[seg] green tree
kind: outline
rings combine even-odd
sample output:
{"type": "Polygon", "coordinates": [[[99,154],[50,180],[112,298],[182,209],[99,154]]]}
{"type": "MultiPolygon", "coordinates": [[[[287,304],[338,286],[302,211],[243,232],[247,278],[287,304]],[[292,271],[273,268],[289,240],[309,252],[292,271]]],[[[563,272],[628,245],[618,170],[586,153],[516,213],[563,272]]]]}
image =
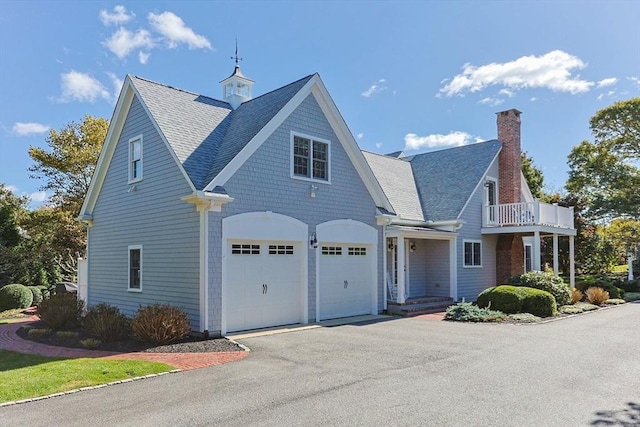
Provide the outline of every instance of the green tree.
{"type": "Polygon", "coordinates": [[[0,183],[0,286],[13,282],[13,278],[17,275],[19,268],[17,261],[20,261],[20,248],[23,241],[23,234],[20,226],[20,222],[23,217],[28,214],[27,209],[28,198],[24,197],[16,196],[4,183],[0,183]]]}
{"type": "Polygon", "coordinates": [[[522,152],[521,157],[522,166],[521,166],[523,174],[533,195],[537,200],[543,197],[544,176],[541,170],[534,163],[532,158],[528,156],[527,152],[522,152]]]}
{"type": "Polygon", "coordinates": [[[616,218],[608,225],[601,228],[601,235],[612,244],[615,249],[616,256],[618,264],[626,264],[626,260],[629,253],[632,253],[637,246],[640,245],[640,221],[621,218],[616,218]]]}
{"type": "Polygon", "coordinates": [[[45,183],[40,189],[52,191],[51,203],[64,209],[74,215],[78,214],[87,191],[108,129],[108,123],[107,119],[85,116],[81,123],[72,122],[68,124],[59,131],[51,130],[46,142],[51,151],[32,146],[29,150],[29,155],[36,162],[29,169],[33,178],[43,179],[45,183]]]}
{"type": "Polygon", "coordinates": [[[618,102],[597,112],[590,120],[591,129],[594,136],[594,142],[585,141],[573,148],[568,157],[570,171],[566,187],[570,194],[581,200],[586,206],[584,214],[591,219],[610,219],[620,217],[640,219],[640,98],[633,98],[629,100],[618,102]]]}

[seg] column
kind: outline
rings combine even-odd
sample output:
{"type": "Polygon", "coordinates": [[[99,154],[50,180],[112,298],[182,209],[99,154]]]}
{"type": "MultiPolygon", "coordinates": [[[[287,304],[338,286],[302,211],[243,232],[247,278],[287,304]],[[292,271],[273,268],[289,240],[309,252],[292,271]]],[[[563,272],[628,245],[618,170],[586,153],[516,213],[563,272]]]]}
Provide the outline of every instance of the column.
{"type": "Polygon", "coordinates": [[[541,252],[540,235],[539,231],[535,231],[534,234],[533,248],[532,261],[532,269],[535,271],[541,271],[541,252]]]}
{"type": "Polygon", "coordinates": [[[570,269],[570,284],[571,288],[575,288],[575,263],[574,256],[575,258],[574,247],[574,236],[569,236],[569,247],[570,269]]]}
{"type": "Polygon", "coordinates": [[[553,236],[553,269],[556,274],[558,274],[559,270],[558,251],[558,235],[554,233],[553,236]]]}
{"type": "Polygon", "coordinates": [[[405,241],[404,237],[400,235],[397,239],[397,280],[398,284],[397,295],[397,303],[404,303],[406,299],[405,298],[405,241]]]}

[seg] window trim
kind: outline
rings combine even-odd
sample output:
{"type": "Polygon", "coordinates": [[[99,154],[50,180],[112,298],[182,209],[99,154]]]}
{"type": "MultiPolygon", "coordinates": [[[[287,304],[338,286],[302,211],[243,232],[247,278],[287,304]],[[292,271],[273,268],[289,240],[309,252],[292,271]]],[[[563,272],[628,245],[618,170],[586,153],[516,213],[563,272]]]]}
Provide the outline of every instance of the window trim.
{"type": "Polygon", "coordinates": [[[127,253],[128,257],[127,264],[128,262],[127,277],[127,288],[128,292],[142,292],[143,278],[143,245],[129,245],[127,253]],[[139,250],[140,254],[139,277],[139,288],[131,288],[131,252],[134,250],[139,250]]]}
{"type": "Polygon", "coordinates": [[[298,132],[290,131],[290,177],[293,179],[324,184],[331,184],[331,141],[321,138],[298,132]],[[295,137],[298,137],[310,140],[311,144],[309,151],[310,153],[308,169],[309,176],[298,175],[294,173],[294,162],[295,158],[294,149],[294,141],[295,137]],[[313,178],[313,142],[317,142],[325,144],[327,147],[327,179],[313,178]]]}
{"type": "Polygon", "coordinates": [[[482,245],[482,240],[464,239],[463,242],[462,254],[463,268],[483,268],[482,245]],[[471,248],[472,264],[466,264],[466,246],[467,242],[471,244],[471,248]],[[474,248],[475,244],[479,244],[480,264],[473,264],[474,256],[475,255],[474,248]]]}
{"type": "Polygon", "coordinates": [[[135,137],[129,139],[128,146],[128,184],[136,183],[142,181],[143,177],[143,136],[142,134],[135,137]],[[133,178],[133,165],[134,161],[133,156],[133,144],[139,141],[140,145],[140,158],[136,161],[139,161],[140,167],[140,173],[138,177],[133,178]]]}

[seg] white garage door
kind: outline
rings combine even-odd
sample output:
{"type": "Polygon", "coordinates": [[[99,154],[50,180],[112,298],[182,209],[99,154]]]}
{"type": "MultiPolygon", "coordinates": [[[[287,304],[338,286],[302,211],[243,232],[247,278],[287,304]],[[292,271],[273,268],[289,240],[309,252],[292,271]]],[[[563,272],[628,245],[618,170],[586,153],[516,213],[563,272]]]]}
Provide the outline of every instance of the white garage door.
{"type": "Polygon", "coordinates": [[[302,244],[293,242],[229,240],[226,259],[226,319],[228,332],[268,327],[301,322],[302,316],[302,244]]]}
{"type": "Polygon", "coordinates": [[[319,276],[319,298],[320,320],[366,314],[372,313],[372,292],[374,280],[373,271],[375,252],[373,245],[332,243],[321,243],[320,247],[319,276]]]}

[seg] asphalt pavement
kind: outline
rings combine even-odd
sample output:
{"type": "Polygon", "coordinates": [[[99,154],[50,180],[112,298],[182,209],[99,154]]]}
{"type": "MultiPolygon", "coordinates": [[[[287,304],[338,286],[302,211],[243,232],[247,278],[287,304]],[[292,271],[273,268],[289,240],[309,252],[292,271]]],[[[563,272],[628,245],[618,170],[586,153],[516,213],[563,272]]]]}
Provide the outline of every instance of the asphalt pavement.
{"type": "Polygon", "coordinates": [[[557,321],[534,325],[466,324],[420,319],[391,318],[370,323],[321,328],[245,339],[240,342],[252,349],[250,356],[238,362],[169,375],[18,405],[0,408],[0,425],[17,426],[365,426],[578,426],[601,425],[640,426],[640,304],[635,303],[557,321]]]}

